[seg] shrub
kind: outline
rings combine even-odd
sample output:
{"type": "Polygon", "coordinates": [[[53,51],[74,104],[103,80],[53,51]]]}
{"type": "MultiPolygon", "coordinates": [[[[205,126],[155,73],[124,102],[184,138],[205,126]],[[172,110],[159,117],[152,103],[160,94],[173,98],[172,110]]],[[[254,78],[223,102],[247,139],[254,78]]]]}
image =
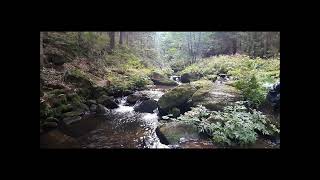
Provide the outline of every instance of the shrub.
{"type": "Polygon", "coordinates": [[[227,145],[238,144],[243,145],[250,144],[255,142],[258,136],[256,130],[266,135],[270,135],[281,132],[260,112],[255,110],[251,113],[247,111],[247,108],[243,104],[243,102],[239,102],[234,106],[226,106],[223,111],[209,111],[204,107],[200,105],[187,112],[183,115],[173,120],[183,121],[186,123],[190,123],[195,124],[198,128],[200,132],[205,133],[211,137],[212,141],[222,144],[229,144],[227,145]]]}

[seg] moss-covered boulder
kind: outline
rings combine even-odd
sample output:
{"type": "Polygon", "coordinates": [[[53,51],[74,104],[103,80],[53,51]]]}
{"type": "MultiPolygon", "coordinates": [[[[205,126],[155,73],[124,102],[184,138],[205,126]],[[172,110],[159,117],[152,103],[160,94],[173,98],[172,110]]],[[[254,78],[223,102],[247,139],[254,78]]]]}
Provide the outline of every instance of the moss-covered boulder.
{"type": "Polygon", "coordinates": [[[218,76],[216,75],[207,75],[205,78],[213,82],[215,82],[217,80],[218,76]]]}
{"type": "Polygon", "coordinates": [[[167,77],[161,74],[154,72],[150,75],[150,79],[154,82],[155,85],[161,85],[174,86],[178,85],[178,83],[172,80],[171,80],[167,77]]]}
{"type": "Polygon", "coordinates": [[[160,115],[163,115],[168,114],[169,110],[175,107],[179,108],[181,110],[188,108],[186,107],[188,103],[187,102],[196,91],[196,87],[195,89],[192,85],[186,84],[187,85],[182,85],[177,87],[173,89],[161,96],[158,102],[158,107],[160,115]]]}
{"type": "Polygon", "coordinates": [[[181,82],[183,83],[187,83],[198,80],[202,77],[202,75],[198,73],[194,73],[192,72],[190,73],[185,73],[181,75],[181,82]]]}
{"type": "Polygon", "coordinates": [[[198,131],[196,126],[192,124],[187,124],[183,122],[180,122],[174,121],[172,122],[166,123],[156,129],[156,133],[162,143],[167,145],[170,144],[175,145],[173,144],[178,144],[182,138],[185,139],[191,139],[195,140],[200,138],[198,131]]]}
{"type": "Polygon", "coordinates": [[[64,77],[64,81],[68,83],[70,83],[76,86],[77,87],[87,88],[88,89],[93,87],[93,83],[87,75],[83,72],[77,69],[73,70],[70,70],[65,73],[64,77]]]}
{"type": "Polygon", "coordinates": [[[214,111],[218,111],[222,110],[226,106],[231,105],[235,102],[241,100],[241,96],[239,91],[235,88],[224,84],[217,84],[211,87],[204,87],[199,89],[195,92],[191,98],[192,106],[202,105],[206,107],[208,109],[214,111]]]}

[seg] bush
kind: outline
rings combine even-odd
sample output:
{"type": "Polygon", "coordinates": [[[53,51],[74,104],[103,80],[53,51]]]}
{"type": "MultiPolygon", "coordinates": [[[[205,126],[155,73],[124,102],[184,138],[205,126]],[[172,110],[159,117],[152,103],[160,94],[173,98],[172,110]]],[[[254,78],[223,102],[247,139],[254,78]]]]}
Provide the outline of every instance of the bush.
{"type": "Polygon", "coordinates": [[[235,144],[245,145],[250,144],[255,142],[258,136],[256,130],[266,135],[270,135],[281,132],[260,112],[255,110],[254,109],[252,113],[248,112],[247,108],[242,104],[245,102],[239,102],[234,106],[226,106],[222,112],[218,111],[209,111],[204,107],[200,105],[187,112],[176,119],[172,120],[184,121],[183,122],[195,124],[198,128],[200,132],[209,135],[214,142],[222,144],[226,144],[230,145],[235,144]]]}

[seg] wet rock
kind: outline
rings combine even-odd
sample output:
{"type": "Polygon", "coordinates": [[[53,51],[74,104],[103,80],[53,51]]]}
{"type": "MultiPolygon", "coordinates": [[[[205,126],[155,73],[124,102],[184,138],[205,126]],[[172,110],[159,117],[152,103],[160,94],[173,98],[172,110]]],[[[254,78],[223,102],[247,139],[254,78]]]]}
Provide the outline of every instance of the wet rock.
{"type": "Polygon", "coordinates": [[[146,100],[144,101],[140,104],[135,107],[134,110],[138,112],[142,112],[153,113],[153,112],[157,107],[157,101],[156,101],[152,99],[148,99],[150,100],[146,100]]]}
{"type": "Polygon", "coordinates": [[[100,104],[99,103],[96,109],[96,112],[99,114],[104,114],[106,111],[104,106],[100,104]]]}
{"type": "Polygon", "coordinates": [[[169,114],[172,114],[172,117],[176,118],[177,117],[180,115],[180,109],[179,109],[175,107],[173,108],[169,111],[169,114]]]}
{"type": "Polygon", "coordinates": [[[58,130],[53,130],[40,136],[40,148],[76,148],[80,148],[80,146],[78,142],[73,138],[64,134],[58,130]]]}
{"type": "Polygon", "coordinates": [[[129,95],[127,98],[127,103],[130,104],[135,104],[140,98],[140,96],[132,94],[133,95],[129,95]]]}
{"type": "Polygon", "coordinates": [[[46,120],[46,122],[54,122],[59,123],[59,120],[56,118],[52,117],[48,117],[46,120]]]}
{"type": "Polygon", "coordinates": [[[272,89],[270,89],[268,93],[266,98],[268,103],[271,105],[274,111],[274,112],[278,113],[280,108],[280,82],[279,82],[275,84],[274,84],[272,89]]]}
{"type": "Polygon", "coordinates": [[[55,128],[59,125],[58,124],[57,122],[45,122],[42,127],[45,129],[48,129],[55,128]]]}
{"type": "Polygon", "coordinates": [[[179,108],[181,110],[187,109],[187,102],[196,91],[196,89],[192,86],[188,84],[184,85],[182,85],[175,88],[169,91],[160,97],[159,101],[158,102],[158,106],[160,115],[164,115],[168,114],[169,110],[175,107],[179,108]]]}
{"type": "Polygon", "coordinates": [[[65,118],[69,117],[80,116],[84,114],[84,112],[78,111],[73,111],[65,113],[61,116],[65,118]]]}
{"type": "Polygon", "coordinates": [[[203,76],[197,73],[185,73],[181,75],[181,82],[184,83],[189,83],[189,82],[198,80],[203,76]]]}
{"type": "Polygon", "coordinates": [[[200,137],[196,126],[191,124],[186,124],[182,122],[178,122],[174,121],[172,122],[166,123],[156,129],[156,133],[160,140],[160,142],[167,145],[171,144],[177,144],[179,143],[181,138],[186,139],[184,140],[195,139],[199,139],[200,137]]]}
{"type": "Polygon", "coordinates": [[[154,83],[156,85],[161,85],[174,86],[178,85],[178,83],[174,81],[169,79],[169,78],[164,76],[164,75],[154,72],[153,72],[150,77],[150,78],[154,83]]]}
{"type": "Polygon", "coordinates": [[[101,104],[105,106],[106,108],[111,109],[117,108],[119,107],[115,101],[115,99],[105,95],[101,96],[97,101],[98,104],[101,104]]]}
{"type": "Polygon", "coordinates": [[[65,117],[63,120],[64,124],[68,126],[73,124],[76,123],[77,123],[81,121],[81,117],[79,116],[73,116],[71,117],[65,117]]]}
{"type": "Polygon", "coordinates": [[[97,110],[97,105],[96,104],[92,104],[90,107],[90,111],[92,112],[96,112],[97,110]]]}

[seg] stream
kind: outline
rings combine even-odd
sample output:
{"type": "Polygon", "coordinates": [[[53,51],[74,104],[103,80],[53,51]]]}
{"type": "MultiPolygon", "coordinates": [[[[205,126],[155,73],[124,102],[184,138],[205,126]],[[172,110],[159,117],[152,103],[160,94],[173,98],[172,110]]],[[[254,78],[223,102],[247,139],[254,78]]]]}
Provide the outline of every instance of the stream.
{"type": "MultiPolygon", "coordinates": [[[[152,149],[183,148],[218,148],[209,140],[183,141],[178,145],[166,145],[161,143],[156,133],[156,129],[159,124],[158,120],[161,118],[158,115],[158,109],[154,110],[153,113],[142,113],[134,111],[134,105],[129,105],[126,103],[127,95],[126,97],[118,98],[119,103],[119,107],[115,109],[105,109],[107,113],[100,115],[94,113],[90,113],[83,116],[81,121],[72,125],[67,129],[61,129],[62,132],[76,139],[82,148],[92,148],[96,149],[109,148],[148,148],[152,149]]],[[[149,89],[141,91],[137,91],[134,93],[139,93],[147,95],[151,99],[158,101],[161,96],[167,91],[175,87],[173,86],[161,86],[157,85],[155,86],[149,87],[149,89]]],[[[263,141],[259,141],[255,146],[257,148],[264,148],[270,146],[263,141]]],[[[179,79],[171,78],[180,84],[179,79]]]]}

